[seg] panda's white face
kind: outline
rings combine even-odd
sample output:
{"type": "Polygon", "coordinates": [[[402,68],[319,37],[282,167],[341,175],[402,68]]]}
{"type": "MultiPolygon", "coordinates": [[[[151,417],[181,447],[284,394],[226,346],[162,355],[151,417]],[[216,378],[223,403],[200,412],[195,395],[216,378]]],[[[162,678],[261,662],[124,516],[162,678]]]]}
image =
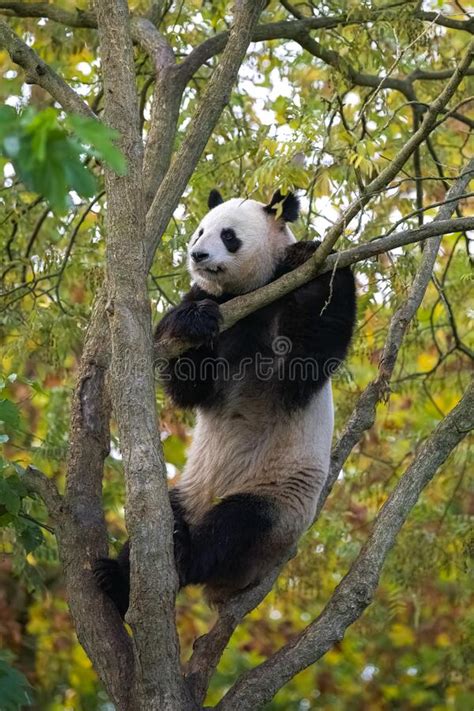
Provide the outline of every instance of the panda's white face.
{"type": "Polygon", "coordinates": [[[210,294],[219,295],[224,292],[237,294],[250,291],[268,282],[272,276],[276,265],[288,245],[296,241],[294,236],[283,220],[276,220],[273,214],[266,213],[264,204],[248,199],[234,198],[216,206],[205,216],[192,236],[188,246],[188,269],[193,282],[210,294]]]}

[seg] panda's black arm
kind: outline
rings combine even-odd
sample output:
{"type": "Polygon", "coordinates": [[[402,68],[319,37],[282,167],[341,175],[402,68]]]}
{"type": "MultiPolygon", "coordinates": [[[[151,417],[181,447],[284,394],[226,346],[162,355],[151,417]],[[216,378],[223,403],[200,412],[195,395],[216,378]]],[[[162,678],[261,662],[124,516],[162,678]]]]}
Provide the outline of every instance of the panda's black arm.
{"type": "Polygon", "coordinates": [[[178,407],[193,407],[203,403],[213,395],[214,377],[213,368],[209,366],[216,357],[216,345],[218,340],[220,315],[218,303],[195,285],[183,298],[182,302],[168,311],[159,323],[155,332],[155,341],[158,342],[162,339],[175,338],[193,341],[200,345],[187,351],[177,358],[158,358],[155,363],[158,375],[166,391],[178,407]]]}
{"type": "MultiPolygon", "coordinates": [[[[282,381],[282,396],[290,407],[297,407],[305,404],[313,393],[318,390],[344,360],[352,337],[356,314],[356,298],[354,277],[349,267],[321,275],[289,294],[278,302],[279,320],[279,335],[288,340],[282,342],[286,353],[282,381]]],[[[279,266],[278,275],[288,272],[306,261],[317,248],[318,242],[299,242],[288,248],[286,256],[279,266]]]]}

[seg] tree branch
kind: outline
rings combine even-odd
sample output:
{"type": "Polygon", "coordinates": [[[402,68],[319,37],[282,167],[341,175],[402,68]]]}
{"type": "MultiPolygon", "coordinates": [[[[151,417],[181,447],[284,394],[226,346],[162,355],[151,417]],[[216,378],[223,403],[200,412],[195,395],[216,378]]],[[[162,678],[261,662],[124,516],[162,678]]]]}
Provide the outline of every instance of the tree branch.
{"type": "Polygon", "coordinates": [[[421,446],[416,457],[393,491],[380,511],[369,537],[349,571],[337,588],[321,614],[293,641],[285,646],[265,662],[242,676],[216,707],[220,711],[238,709],[244,711],[260,708],[273,697],[276,692],[296,674],[319,659],[336,643],[342,639],[347,628],[360,617],[372,600],[386,556],[393,546],[397,535],[423,490],[452,451],[470,430],[474,428],[474,383],[471,383],[458,404],[438,425],[430,436],[421,446]]]}
{"type": "Polygon", "coordinates": [[[158,190],[170,166],[179,118],[179,114],[182,96],[186,85],[179,72],[176,64],[168,64],[162,68],[155,81],[151,109],[150,125],[146,143],[144,163],[145,208],[149,209],[158,190]]]}
{"type": "MultiPolygon", "coordinates": [[[[399,231],[329,256],[316,274],[327,273],[337,268],[342,268],[406,245],[440,235],[474,229],[474,217],[432,221],[419,228],[399,231]]],[[[221,305],[220,309],[222,317],[221,331],[226,330],[243,318],[273,302],[317,276],[312,271],[307,269],[306,263],[288,274],[252,292],[236,297],[221,305]]],[[[155,345],[155,354],[157,358],[175,358],[190,348],[191,344],[178,339],[166,339],[155,345]]],[[[474,176],[474,168],[465,171],[474,176]]]]}
{"type": "MultiPolygon", "coordinates": [[[[219,616],[213,628],[206,634],[195,640],[192,655],[185,669],[185,677],[189,685],[197,704],[201,705],[204,700],[210,680],[233,633],[244,617],[258,605],[272,589],[284,561],[261,581],[257,586],[246,591],[231,599],[219,608],[219,616]]],[[[296,554],[296,548],[288,553],[287,561],[296,554]]]]}
{"type": "MultiPolygon", "coordinates": [[[[326,17],[301,17],[294,21],[283,21],[259,25],[254,29],[251,41],[256,42],[283,39],[298,40],[312,30],[331,29],[341,25],[348,26],[373,22],[379,19],[385,19],[391,8],[382,7],[370,12],[344,14],[326,17]]],[[[17,2],[0,2],[0,10],[11,16],[47,18],[58,23],[73,27],[98,28],[95,12],[78,10],[71,12],[53,4],[42,2],[31,3],[17,2]]],[[[229,37],[229,31],[224,31],[204,41],[192,51],[180,65],[181,79],[186,83],[202,65],[225,48],[229,37]]],[[[474,17],[466,21],[453,19],[434,12],[417,11],[414,16],[424,21],[459,30],[474,33],[474,17]]],[[[132,18],[132,38],[145,48],[134,22],[145,18],[132,18]]],[[[439,77],[430,77],[420,69],[420,77],[416,71],[412,76],[413,79],[424,78],[447,78],[445,70],[439,77]]],[[[151,23],[156,26],[155,18],[161,16],[161,7],[150,16],[151,23]]],[[[289,3],[281,3],[288,9],[289,3]]],[[[291,14],[297,15],[294,7],[291,14]]]]}
{"type": "Polygon", "coordinates": [[[37,84],[49,93],[67,112],[85,115],[92,118],[96,118],[95,114],[73,89],[26,44],[16,35],[4,21],[0,20],[0,46],[6,50],[14,63],[20,66],[25,70],[27,83],[37,84]]]}
{"type": "MultiPolygon", "coordinates": [[[[18,17],[44,17],[56,22],[73,27],[92,28],[97,28],[97,20],[94,12],[84,10],[68,11],[56,5],[46,2],[36,2],[28,3],[16,1],[5,2],[0,3],[0,11],[6,11],[5,14],[18,17]]],[[[301,22],[290,22],[286,21],[259,26],[255,30],[256,34],[263,28],[268,35],[261,39],[275,39],[286,37],[275,35],[275,28],[280,25],[294,25],[298,30],[302,27],[308,30],[315,29],[333,28],[342,25],[362,24],[374,21],[379,18],[385,19],[388,11],[390,14],[391,6],[377,8],[369,13],[352,13],[326,17],[300,17],[301,22]]],[[[418,10],[413,14],[416,18],[453,29],[474,33],[474,17],[467,20],[457,20],[442,15],[438,12],[427,12],[418,10]]],[[[155,26],[160,22],[163,12],[163,2],[156,2],[150,11],[149,18],[155,26]]],[[[289,10],[289,3],[281,3],[296,17],[296,9],[289,10]]],[[[224,32],[217,36],[221,42],[221,35],[228,37],[228,33],[224,32]]],[[[259,41],[257,36],[251,41],[259,41]]]]}
{"type": "Polygon", "coordinates": [[[51,518],[54,522],[59,518],[62,512],[63,498],[59,493],[53,480],[35,467],[30,464],[25,471],[22,477],[22,481],[30,493],[38,495],[44,502],[51,518]]]}
{"type": "MultiPolygon", "coordinates": [[[[251,32],[251,24],[256,22],[258,14],[255,4],[244,19],[245,32],[236,21],[219,67],[215,71],[184,141],[154,199],[147,216],[147,241],[150,245],[148,257],[150,264],[159,240],[170,218],[179,197],[182,193],[226,101],[249,41],[251,32]],[[226,89],[220,84],[225,81],[226,89]]],[[[439,96],[426,111],[419,130],[415,132],[393,161],[373,180],[366,187],[365,191],[348,208],[329,231],[315,254],[301,269],[306,269],[313,277],[330,252],[336,241],[353,218],[357,215],[373,196],[389,183],[416,149],[427,137],[435,124],[437,115],[443,110],[469,69],[474,51],[474,41],[471,42],[459,65],[439,96]]],[[[292,280],[291,274],[281,278],[292,280]]],[[[289,286],[288,291],[295,287],[289,286]]]]}
{"type": "Polygon", "coordinates": [[[465,31],[474,34],[474,17],[472,17],[468,20],[456,20],[452,18],[444,16],[437,12],[431,12],[418,10],[415,14],[416,18],[426,21],[432,22],[435,24],[453,29],[465,31]]]}
{"type": "Polygon", "coordinates": [[[110,342],[105,314],[106,296],[103,289],[96,299],[87,332],[76,385],[72,401],[68,456],[63,514],[56,529],[60,557],[68,594],[68,602],[79,640],[92,662],[117,709],[127,711],[134,665],[131,643],[114,606],[99,590],[92,575],[92,567],[96,559],[107,554],[107,539],[102,507],[102,486],[103,462],[109,451],[110,435],[109,431],[110,405],[105,382],[110,350],[110,342]],[[112,646],[115,654],[111,657],[110,652],[112,646]]]}
{"type": "MultiPolygon", "coordinates": [[[[130,22],[131,37],[149,55],[157,76],[152,107],[152,114],[147,142],[144,169],[145,188],[147,197],[147,208],[150,204],[169,166],[179,114],[180,101],[185,85],[183,78],[176,70],[174,53],[170,45],[150,20],[143,17],[133,17],[130,22]]],[[[25,44],[10,30],[6,32],[2,27],[9,27],[0,22],[0,42],[5,41],[5,45],[14,62],[24,67],[27,72],[27,82],[41,84],[67,111],[95,115],[73,90],[25,44]],[[2,38],[2,32],[6,34],[9,44],[2,38]]],[[[94,12],[77,10],[72,12],[48,3],[0,2],[0,10],[6,10],[14,16],[46,18],[72,27],[97,28],[97,18],[94,12]]]]}
{"type": "MultiPolygon", "coordinates": [[[[315,17],[303,18],[292,21],[285,21],[263,24],[256,27],[252,35],[253,42],[287,39],[299,42],[303,37],[308,37],[311,30],[332,29],[341,25],[348,26],[373,22],[380,18],[384,20],[388,8],[381,8],[369,13],[354,13],[325,17],[315,17]]],[[[225,48],[230,34],[224,31],[204,41],[190,52],[187,58],[179,65],[187,82],[202,65],[225,48]]],[[[474,32],[474,18],[468,21],[457,21],[445,18],[437,13],[420,13],[415,14],[420,19],[437,24],[445,24],[444,20],[454,23],[453,28],[474,32]]],[[[344,64],[339,59],[337,52],[326,51],[338,58],[338,64],[344,64]]],[[[362,74],[359,76],[370,77],[370,81],[380,78],[362,74]]],[[[413,76],[414,79],[428,77],[413,76]]],[[[402,81],[394,79],[393,82],[402,81]]],[[[331,60],[328,64],[334,64],[331,60]]]]}
{"type": "MultiPolygon", "coordinates": [[[[97,29],[97,17],[95,12],[84,10],[68,11],[56,5],[45,2],[30,3],[16,2],[0,2],[0,13],[15,17],[34,18],[46,18],[52,21],[71,27],[97,29]]],[[[155,66],[157,62],[157,53],[169,53],[173,54],[170,46],[151,21],[143,17],[136,16],[131,19],[130,27],[133,40],[142,47],[145,52],[149,54],[155,66]]]]}
{"type": "Polygon", "coordinates": [[[155,70],[155,78],[151,109],[151,115],[146,143],[143,167],[143,178],[145,194],[145,207],[147,211],[159,186],[170,165],[178,122],[181,100],[185,85],[178,74],[173,50],[170,45],[157,29],[151,20],[143,18],[132,18],[131,23],[132,37],[137,38],[145,52],[149,55],[155,70]]]}
{"type": "Polygon", "coordinates": [[[132,39],[138,43],[151,59],[154,68],[157,74],[166,66],[175,62],[175,58],[173,50],[171,46],[150,20],[142,17],[135,17],[130,19],[130,30],[132,39]]]}
{"type": "MultiPolygon", "coordinates": [[[[430,106],[426,112],[420,127],[411,137],[400,151],[397,157],[393,160],[366,186],[364,191],[345,211],[342,215],[328,231],[316,252],[301,269],[306,269],[315,276],[339,237],[354,218],[371,199],[375,195],[391,181],[409,158],[430,133],[436,122],[436,118],[452,97],[470,66],[474,52],[474,40],[471,41],[463,58],[439,96],[430,106]]],[[[291,275],[300,270],[291,273],[281,278],[291,282],[291,275]]]]}
{"type": "Polygon", "coordinates": [[[185,677],[197,704],[202,705],[205,698],[210,680],[233,633],[244,617],[259,604],[271,590],[279,573],[279,567],[265,577],[257,586],[240,594],[219,608],[219,616],[213,628],[206,634],[195,640],[193,647],[193,653],[185,669],[185,677]]]}
{"type": "Polygon", "coordinates": [[[26,3],[24,2],[0,2],[0,11],[7,11],[4,13],[12,16],[30,18],[28,17],[45,18],[71,27],[86,28],[97,28],[97,22],[95,13],[85,10],[68,11],[56,5],[45,2],[26,3]]]}
{"type": "Polygon", "coordinates": [[[236,11],[234,23],[231,29],[226,47],[221,59],[211,78],[188,129],[185,138],[155,196],[147,215],[146,238],[148,246],[148,261],[150,265],[160,239],[215,126],[229,97],[252,36],[253,30],[266,0],[242,0],[236,11]]]}
{"type": "MultiPolygon", "coordinates": [[[[330,473],[318,503],[317,517],[339,474],[346,459],[364,432],[372,427],[375,420],[376,406],[388,393],[390,380],[392,376],[403,339],[409,325],[421,304],[432,275],[442,236],[432,238],[425,246],[422,259],[406,299],[395,312],[391,320],[384,348],[380,359],[378,375],[363,391],[332,453],[330,473]]],[[[474,175],[474,158],[465,168],[457,180],[446,194],[446,199],[433,221],[428,224],[434,227],[448,221],[454,211],[459,200],[474,175]]]]}
{"type": "Polygon", "coordinates": [[[126,481],[126,525],[130,537],[131,595],[127,620],[132,628],[135,663],[135,676],[132,694],[139,708],[167,711],[188,708],[187,690],[180,673],[179,648],[174,611],[177,583],[173,546],[173,519],[167,491],[166,471],[159,442],[152,360],[152,335],[150,305],[146,286],[147,268],[144,240],[145,214],[142,184],[142,149],[129,14],[127,0],[96,0],[103,78],[106,121],[120,133],[120,147],[127,157],[128,169],[126,176],[119,176],[109,169],[105,171],[107,201],[106,224],[107,231],[106,252],[108,302],[107,307],[111,339],[110,385],[114,412],[118,426],[126,481]]]}

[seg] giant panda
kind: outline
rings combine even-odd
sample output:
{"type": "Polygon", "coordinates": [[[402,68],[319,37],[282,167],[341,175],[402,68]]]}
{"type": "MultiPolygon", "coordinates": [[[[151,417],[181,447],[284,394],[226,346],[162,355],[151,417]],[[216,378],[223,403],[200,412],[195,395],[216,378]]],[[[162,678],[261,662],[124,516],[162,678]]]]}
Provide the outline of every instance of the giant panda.
{"type": "MultiPolygon", "coordinates": [[[[355,321],[355,284],[350,267],[320,276],[219,333],[219,304],[270,282],[306,261],[316,250],[318,242],[297,241],[288,225],[298,218],[299,202],[295,195],[277,192],[267,206],[252,199],[231,199],[225,202],[218,191],[212,190],[208,203],[209,210],[188,242],[188,269],[193,286],[178,305],[167,312],[157,327],[155,341],[176,337],[195,344],[186,354],[161,364],[160,373],[165,389],[177,407],[196,409],[196,422],[187,462],[178,485],[169,492],[175,519],[175,558],[181,587],[191,584],[203,584],[210,602],[220,602],[253,585],[288,556],[313,519],[319,497],[328,474],[333,426],[333,404],[330,376],[346,356],[355,321]]],[[[97,583],[112,599],[123,617],[129,602],[129,549],[126,543],[117,559],[100,559],[95,565],[97,583]]]]}

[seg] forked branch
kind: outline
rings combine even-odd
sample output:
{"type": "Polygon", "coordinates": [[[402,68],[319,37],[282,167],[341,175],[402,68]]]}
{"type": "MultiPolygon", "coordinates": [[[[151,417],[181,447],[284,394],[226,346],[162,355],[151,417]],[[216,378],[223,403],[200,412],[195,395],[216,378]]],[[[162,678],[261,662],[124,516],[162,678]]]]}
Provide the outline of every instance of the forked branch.
{"type": "Polygon", "coordinates": [[[342,639],[347,628],[360,617],[373,598],[384,562],[403,524],[416,503],[421,493],[458,443],[474,428],[474,383],[471,383],[458,404],[438,425],[428,439],[422,444],[416,456],[380,511],[369,537],[349,571],[338,586],[322,613],[293,641],[287,645],[265,662],[242,676],[216,707],[220,711],[249,711],[261,707],[272,698],[277,691],[299,672],[322,657],[333,645],[342,639]]]}

